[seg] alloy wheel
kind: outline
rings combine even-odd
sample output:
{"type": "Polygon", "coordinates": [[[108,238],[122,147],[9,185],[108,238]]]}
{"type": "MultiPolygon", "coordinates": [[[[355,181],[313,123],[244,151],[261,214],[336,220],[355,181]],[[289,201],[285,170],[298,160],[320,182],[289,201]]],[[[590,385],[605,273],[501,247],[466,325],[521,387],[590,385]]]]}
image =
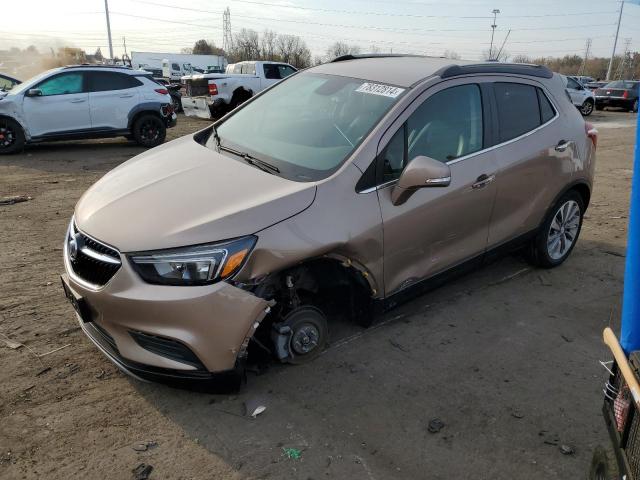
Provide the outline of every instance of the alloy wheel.
{"type": "Polygon", "coordinates": [[[592,103],[593,102],[587,101],[582,105],[581,112],[582,114],[586,116],[590,115],[592,112],[594,107],[592,103]]]}
{"type": "Polygon", "coordinates": [[[159,130],[157,126],[153,120],[149,120],[142,124],[140,132],[142,139],[146,141],[153,141],[157,139],[160,134],[159,130]]]}
{"type": "Polygon", "coordinates": [[[0,148],[7,148],[11,146],[14,142],[16,137],[15,132],[8,125],[4,124],[0,124],[0,148]]]}
{"type": "Polygon", "coordinates": [[[559,207],[552,220],[547,237],[547,249],[549,257],[554,260],[560,260],[567,254],[573,245],[576,239],[580,225],[581,215],[579,204],[574,200],[569,200],[559,207]]]}

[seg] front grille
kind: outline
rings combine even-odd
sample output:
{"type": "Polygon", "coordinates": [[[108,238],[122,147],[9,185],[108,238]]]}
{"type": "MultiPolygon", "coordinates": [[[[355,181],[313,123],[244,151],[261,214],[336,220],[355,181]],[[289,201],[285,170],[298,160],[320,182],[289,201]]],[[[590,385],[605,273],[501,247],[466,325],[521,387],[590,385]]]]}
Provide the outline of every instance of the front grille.
{"type": "Polygon", "coordinates": [[[90,237],[79,231],[72,225],[69,231],[66,244],[67,253],[72,270],[79,278],[95,286],[103,286],[112,278],[119,269],[121,265],[120,255],[116,250],[90,237]]]}
{"type": "Polygon", "coordinates": [[[193,366],[200,370],[205,370],[204,366],[194,352],[190,350],[187,346],[178,341],[168,338],[149,334],[138,331],[130,331],[131,335],[138,344],[143,348],[151,352],[164,357],[193,366]]]}

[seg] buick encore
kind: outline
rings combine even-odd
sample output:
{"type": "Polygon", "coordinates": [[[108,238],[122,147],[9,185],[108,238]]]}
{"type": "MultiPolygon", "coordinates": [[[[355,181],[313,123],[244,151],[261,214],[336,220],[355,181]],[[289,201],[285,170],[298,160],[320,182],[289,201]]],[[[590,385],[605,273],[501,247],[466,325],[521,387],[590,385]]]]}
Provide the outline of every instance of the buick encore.
{"type": "Polygon", "coordinates": [[[597,132],[583,120],[566,93],[562,77],[541,66],[513,64],[452,64],[452,60],[410,56],[348,56],[295,74],[251,99],[207,128],[147,151],[109,172],[79,199],[65,239],[63,286],[85,333],[120,369],[140,378],[178,383],[236,378],[253,351],[295,364],[313,360],[327,344],[331,318],[340,313],[365,326],[386,309],[500,253],[524,247],[530,261],[543,268],[556,267],[565,261],[576,244],[592,189],[597,132]]]}

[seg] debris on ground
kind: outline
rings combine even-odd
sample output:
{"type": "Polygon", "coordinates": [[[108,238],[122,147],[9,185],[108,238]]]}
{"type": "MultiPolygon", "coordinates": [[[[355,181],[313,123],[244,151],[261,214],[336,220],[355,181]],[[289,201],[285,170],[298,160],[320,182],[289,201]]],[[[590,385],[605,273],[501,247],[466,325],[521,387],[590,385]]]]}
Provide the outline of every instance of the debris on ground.
{"type": "Polygon", "coordinates": [[[51,367],[45,367],[37,373],[36,372],[36,376],[40,376],[50,371],[51,369],[51,367]]]}
{"type": "Polygon", "coordinates": [[[13,341],[6,337],[2,339],[3,342],[8,348],[13,349],[18,349],[24,346],[22,343],[13,341]]]}
{"type": "Polygon", "coordinates": [[[60,372],[55,376],[59,379],[64,379],[72,375],[80,370],[80,366],[76,364],[72,363],[68,363],[65,365],[66,371],[60,372]]]}
{"type": "Polygon", "coordinates": [[[144,452],[150,449],[157,447],[158,443],[157,441],[147,441],[145,442],[140,442],[133,445],[132,448],[135,451],[140,452],[144,452]]]}
{"type": "Polygon", "coordinates": [[[562,339],[566,341],[565,342],[570,343],[574,340],[569,337],[563,334],[561,334],[562,339]]]}
{"type": "Polygon", "coordinates": [[[542,286],[552,286],[552,284],[550,280],[544,276],[542,275],[538,275],[538,279],[539,279],[542,286]]]}
{"type": "Polygon", "coordinates": [[[70,346],[71,346],[71,344],[67,344],[60,347],[45,353],[38,355],[39,357],[43,357],[59,351],[70,346]]]}
{"type": "Polygon", "coordinates": [[[142,463],[132,470],[134,480],[147,480],[149,477],[153,469],[153,466],[142,463]]]}
{"type": "Polygon", "coordinates": [[[575,453],[575,449],[572,446],[564,444],[560,446],[560,450],[563,455],[572,455],[575,453]]]}
{"type": "Polygon", "coordinates": [[[521,412],[517,410],[516,410],[512,412],[511,411],[511,416],[517,419],[521,419],[524,418],[524,414],[521,412]]]}
{"type": "Polygon", "coordinates": [[[5,205],[10,205],[27,201],[32,200],[32,197],[28,196],[20,195],[15,195],[17,196],[12,196],[4,197],[0,198],[0,206],[5,205]]]}
{"type": "Polygon", "coordinates": [[[618,257],[625,258],[626,256],[625,254],[618,252],[610,250],[602,250],[601,249],[602,253],[618,257]]]}
{"type": "Polygon", "coordinates": [[[255,418],[260,414],[264,412],[267,408],[263,399],[255,397],[249,399],[244,402],[245,412],[245,416],[249,416],[255,418]]]}
{"type": "Polygon", "coordinates": [[[288,458],[290,459],[297,460],[301,458],[301,454],[302,454],[301,450],[294,448],[283,448],[284,455],[288,458]]]}
{"type": "Polygon", "coordinates": [[[405,347],[396,341],[392,339],[389,339],[389,343],[394,347],[404,352],[408,352],[409,350],[405,347]]]}
{"type": "Polygon", "coordinates": [[[440,419],[436,418],[434,418],[429,422],[428,427],[428,431],[431,433],[437,433],[446,425],[440,419]]]}

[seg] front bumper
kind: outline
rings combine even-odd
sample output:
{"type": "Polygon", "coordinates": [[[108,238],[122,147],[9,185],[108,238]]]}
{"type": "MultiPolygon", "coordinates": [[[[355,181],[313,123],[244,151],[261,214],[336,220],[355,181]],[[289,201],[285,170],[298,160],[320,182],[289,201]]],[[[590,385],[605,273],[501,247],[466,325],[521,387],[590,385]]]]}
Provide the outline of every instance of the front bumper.
{"type": "Polygon", "coordinates": [[[83,301],[83,316],[77,315],[84,332],[110,360],[125,372],[142,379],[172,383],[222,380],[236,373],[243,361],[249,339],[269,310],[269,302],[225,282],[206,286],[184,287],[153,285],[145,283],[133,269],[125,255],[121,255],[122,266],[104,286],[96,287],[87,283],[72,270],[65,244],[64,251],[65,274],[63,280],[71,294],[83,301]]]}

